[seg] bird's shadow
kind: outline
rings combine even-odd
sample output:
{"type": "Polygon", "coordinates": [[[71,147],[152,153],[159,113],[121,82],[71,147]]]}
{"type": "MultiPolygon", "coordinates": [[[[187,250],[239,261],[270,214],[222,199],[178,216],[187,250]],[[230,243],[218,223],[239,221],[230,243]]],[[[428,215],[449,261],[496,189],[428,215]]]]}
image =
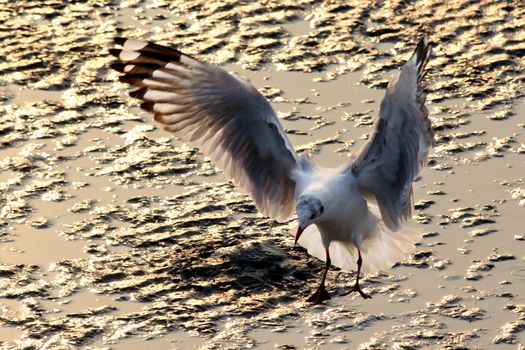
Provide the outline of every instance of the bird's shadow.
{"type": "Polygon", "coordinates": [[[223,297],[227,295],[230,302],[234,303],[240,298],[250,297],[258,299],[268,299],[264,302],[277,303],[287,303],[305,297],[311,289],[309,285],[317,283],[323,264],[309,257],[303,248],[285,247],[284,243],[273,240],[255,241],[251,240],[239,246],[198,255],[193,257],[191,264],[183,264],[179,261],[169,273],[180,281],[179,286],[183,289],[190,292],[191,296],[197,298],[208,298],[212,296],[222,296],[221,300],[226,301],[223,297]]]}

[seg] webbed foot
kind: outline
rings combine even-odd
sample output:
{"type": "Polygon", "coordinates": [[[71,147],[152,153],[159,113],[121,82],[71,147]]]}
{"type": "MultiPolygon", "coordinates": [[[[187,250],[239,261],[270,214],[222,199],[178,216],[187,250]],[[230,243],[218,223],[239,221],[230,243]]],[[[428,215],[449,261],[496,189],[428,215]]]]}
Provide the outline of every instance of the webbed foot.
{"type": "Polygon", "coordinates": [[[331,299],[330,293],[325,288],[324,284],[321,284],[315,293],[305,301],[313,303],[316,305],[321,304],[323,301],[331,299]]]}
{"type": "Polygon", "coordinates": [[[370,295],[363,292],[359,284],[357,282],[356,284],[351,290],[347,292],[342,294],[344,296],[350,294],[354,292],[358,292],[360,294],[362,298],[366,300],[366,299],[370,299],[372,298],[370,295]]]}

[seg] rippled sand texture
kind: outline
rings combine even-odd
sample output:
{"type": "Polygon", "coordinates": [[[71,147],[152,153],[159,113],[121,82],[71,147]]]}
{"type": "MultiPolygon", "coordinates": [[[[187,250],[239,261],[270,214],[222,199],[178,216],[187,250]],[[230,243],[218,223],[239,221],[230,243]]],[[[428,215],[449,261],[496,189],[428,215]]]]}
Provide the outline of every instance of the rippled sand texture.
{"type": "Polygon", "coordinates": [[[4,349],[147,348],[245,348],[254,346],[283,348],[372,349],[467,348],[522,349],[525,342],[525,179],[524,153],[525,7],[514,1],[377,1],[308,1],[263,5],[238,1],[87,1],[71,5],[61,1],[0,1],[0,344],[4,349]],[[335,297],[325,305],[313,307],[302,301],[316,288],[323,264],[294,246],[288,231],[295,226],[294,220],[281,224],[258,216],[250,199],[240,193],[194,149],[176,142],[124,95],[128,87],[116,82],[117,74],[109,71],[108,47],[114,35],[153,39],[248,76],[273,103],[298,150],[314,153],[320,164],[334,166],[346,161],[368,138],[388,78],[408,57],[423,31],[429,31],[435,46],[427,77],[429,88],[428,105],[438,138],[429,167],[415,186],[417,209],[414,223],[426,236],[413,255],[390,270],[364,277],[364,287],[374,298],[366,302],[354,295],[340,297],[352,284],[354,272],[330,271],[328,284],[335,297]]]}

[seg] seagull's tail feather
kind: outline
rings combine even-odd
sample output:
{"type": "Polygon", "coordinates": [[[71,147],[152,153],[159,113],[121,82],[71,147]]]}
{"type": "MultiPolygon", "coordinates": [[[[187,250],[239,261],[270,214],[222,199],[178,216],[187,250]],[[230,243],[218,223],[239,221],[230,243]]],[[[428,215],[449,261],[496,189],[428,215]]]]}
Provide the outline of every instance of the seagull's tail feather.
{"type": "MultiPolygon", "coordinates": [[[[348,270],[353,270],[357,269],[357,250],[353,247],[347,246],[340,242],[332,242],[330,245],[330,251],[331,263],[335,266],[348,270]]],[[[313,256],[318,258],[323,261],[326,261],[326,254],[321,235],[318,229],[315,225],[309,225],[303,232],[298,243],[302,246],[307,249],[308,253],[313,256]]]]}
{"type": "MultiPolygon", "coordinates": [[[[397,262],[404,260],[407,254],[414,249],[414,245],[421,240],[422,236],[421,232],[413,227],[406,225],[403,228],[396,232],[390,230],[383,221],[378,221],[374,234],[363,241],[361,248],[363,262],[362,271],[365,273],[389,269],[397,262]]],[[[353,247],[351,249],[357,249],[353,247]]]]}
{"type": "MultiPolygon", "coordinates": [[[[414,245],[422,238],[421,232],[407,225],[397,232],[393,232],[385,225],[383,221],[379,221],[376,226],[375,230],[365,238],[361,246],[361,253],[363,261],[362,268],[362,273],[370,273],[389,269],[397,262],[404,260],[407,254],[414,249],[414,245]]],[[[354,244],[337,241],[333,241],[330,245],[331,264],[345,270],[357,270],[358,251],[354,244]]],[[[314,224],[304,230],[298,243],[307,249],[309,254],[326,262],[326,256],[320,232],[314,224]]]]}

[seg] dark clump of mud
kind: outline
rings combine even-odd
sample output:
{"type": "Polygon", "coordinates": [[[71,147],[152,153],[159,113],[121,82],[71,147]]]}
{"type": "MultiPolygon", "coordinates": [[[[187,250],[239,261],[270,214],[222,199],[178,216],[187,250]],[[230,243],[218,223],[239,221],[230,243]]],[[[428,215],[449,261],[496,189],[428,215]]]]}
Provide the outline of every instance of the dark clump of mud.
{"type": "Polygon", "coordinates": [[[126,347],[126,341],[150,339],[144,346],[166,348],[155,342],[171,336],[170,344],[184,348],[199,345],[209,348],[245,348],[259,346],[302,348],[416,349],[433,347],[458,349],[525,344],[523,228],[517,225],[525,205],[524,156],[525,7],[513,1],[356,2],[332,1],[273,2],[213,1],[87,1],[82,2],[40,1],[0,1],[0,254],[0,347],[10,349],[126,347]],[[428,32],[434,45],[427,78],[429,110],[438,142],[430,157],[429,167],[415,185],[415,221],[425,237],[415,251],[389,271],[363,276],[364,289],[375,298],[363,304],[359,298],[341,296],[353,283],[354,273],[335,269],[328,276],[333,298],[327,305],[311,307],[302,301],[316,288],[324,264],[293,245],[294,220],[282,224],[259,216],[250,198],[239,193],[197,150],[177,142],[161,131],[124,94],[126,87],[118,83],[107,50],[115,36],[151,39],[249,76],[273,104],[298,152],[312,152],[322,165],[340,165],[367,140],[385,87],[392,72],[403,64],[423,32],[428,32]]]}

